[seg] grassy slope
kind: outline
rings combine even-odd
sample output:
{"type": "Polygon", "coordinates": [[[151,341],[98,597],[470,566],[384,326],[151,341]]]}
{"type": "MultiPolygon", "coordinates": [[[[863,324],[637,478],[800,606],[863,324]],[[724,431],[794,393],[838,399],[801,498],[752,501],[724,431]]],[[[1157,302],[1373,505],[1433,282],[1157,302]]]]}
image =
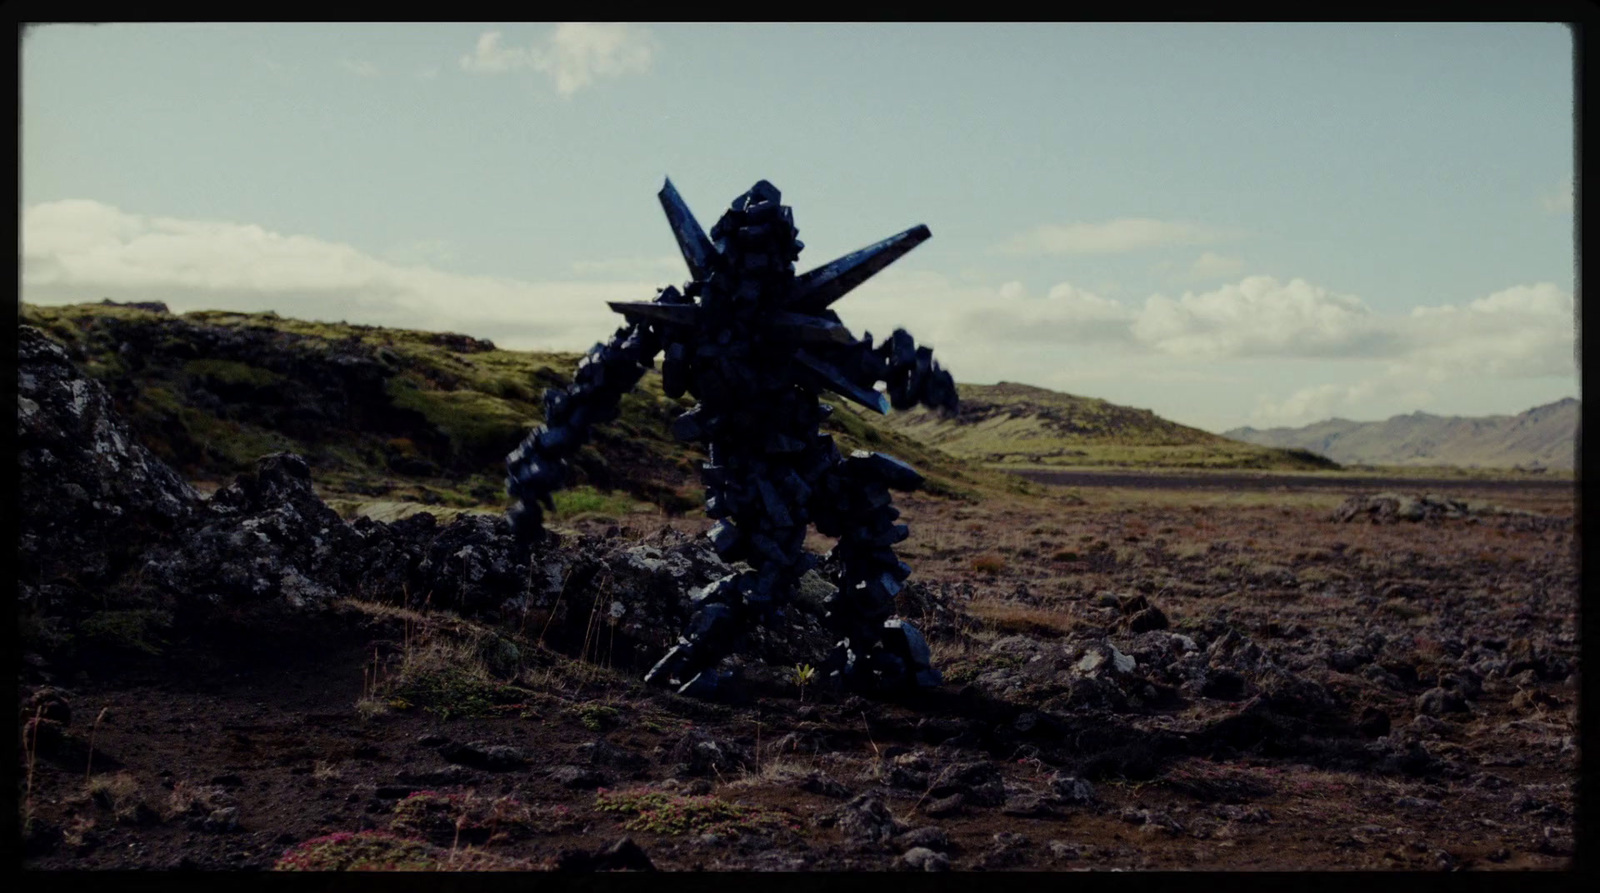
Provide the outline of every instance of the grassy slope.
{"type": "MultiPolygon", "coordinates": [[[[83,304],[66,306],[22,306],[21,321],[41,328],[65,344],[87,371],[107,385],[143,442],[197,482],[221,482],[250,467],[260,454],[287,448],[308,457],[321,494],[338,508],[392,518],[414,511],[418,502],[446,510],[502,510],[504,456],[541,417],[540,400],[544,387],[569,383],[580,354],[504,350],[462,336],[214,311],[172,315],[118,305],[83,304]],[[354,364],[370,371],[366,385],[344,371],[354,364]]],[[[595,441],[580,454],[573,488],[557,495],[558,515],[596,514],[616,516],[654,504],[671,511],[696,511],[704,498],[697,472],[703,453],[670,437],[668,424],[692,400],[668,400],[653,369],[623,401],[621,418],[597,429],[595,441]]],[[[974,466],[845,411],[826,425],[844,450],[863,448],[895,454],[924,472],[934,493],[971,500],[993,492],[1029,492],[1034,485],[974,466]]]]}
{"type": "Polygon", "coordinates": [[[1335,467],[1331,462],[1302,450],[1289,450],[1246,444],[1162,419],[1152,412],[1030,386],[1003,382],[996,385],[959,385],[962,407],[955,419],[945,419],[932,411],[921,409],[889,416],[886,426],[959,457],[1000,466],[1138,467],[1317,470],[1335,467]]]}

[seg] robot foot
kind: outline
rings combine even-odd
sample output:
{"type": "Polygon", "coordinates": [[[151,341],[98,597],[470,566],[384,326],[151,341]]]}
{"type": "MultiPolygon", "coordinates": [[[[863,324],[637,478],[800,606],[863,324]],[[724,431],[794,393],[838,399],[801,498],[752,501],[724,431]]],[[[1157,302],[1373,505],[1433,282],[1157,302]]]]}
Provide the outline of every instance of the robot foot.
{"type": "Polygon", "coordinates": [[[931,665],[931,650],[926,640],[915,626],[903,620],[892,619],[884,622],[883,643],[885,650],[897,658],[901,667],[905,685],[909,687],[932,688],[942,685],[942,674],[931,665]]]}
{"type": "Polygon", "coordinates": [[[689,666],[694,654],[693,646],[683,641],[671,648],[664,657],[646,673],[643,680],[646,684],[664,688],[671,688],[678,684],[681,676],[692,675],[685,672],[689,666]]]}
{"type": "Polygon", "coordinates": [[[840,673],[844,685],[851,690],[866,692],[891,693],[939,687],[943,682],[941,673],[931,665],[931,651],[926,641],[915,627],[903,620],[891,619],[883,624],[880,644],[848,661],[840,673]]]}
{"type": "Polygon", "coordinates": [[[731,674],[723,673],[713,669],[706,669],[696,674],[676,689],[679,695],[707,700],[724,699],[729,694],[726,683],[731,681],[731,674]]]}

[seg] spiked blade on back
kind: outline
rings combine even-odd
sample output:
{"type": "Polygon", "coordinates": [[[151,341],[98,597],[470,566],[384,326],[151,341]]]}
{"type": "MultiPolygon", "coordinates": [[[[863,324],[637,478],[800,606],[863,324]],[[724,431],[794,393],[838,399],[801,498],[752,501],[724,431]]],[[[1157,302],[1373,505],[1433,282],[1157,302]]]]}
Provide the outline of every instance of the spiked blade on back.
{"type": "Polygon", "coordinates": [[[843,345],[853,344],[856,340],[842,324],[817,316],[779,311],[771,314],[767,321],[769,328],[781,336],[797,342],[820,343],[843,345]]]}
{"type": "Polygon", "coordinates": [[[713,259],[718,255],[715,248],[698,222],[669,179],[667,179],[663,188],[658,195],[683,256],[689,268],[693,279],[704,280],[710,272],[713,259]]]}
{"type": "Polygon", "coordinates": [[[930,237],[932,232],[924,225],[919,225],[814,269],[796,279],[793,294],[788,309],[802,313],[817,313],[930,237]]]}
{"type": "Polygon", "coordinates": [[[653,322],[684,326],[694,326],[699,310],[695,305],[682,305],[662,304],[651,302],[607,302],[613,311],[622,314],[631,319],[641,319],[653,322]]]}
{"type": "Polygon", "coordinates": [[[827,388],[867,408],[887,416],[890,409],[889,399],[878,391],[861,386],[832,364],[813,356],[802,350],[796,350],[794,356],[797,361],[817,374],[825,383],[827,388]]]}

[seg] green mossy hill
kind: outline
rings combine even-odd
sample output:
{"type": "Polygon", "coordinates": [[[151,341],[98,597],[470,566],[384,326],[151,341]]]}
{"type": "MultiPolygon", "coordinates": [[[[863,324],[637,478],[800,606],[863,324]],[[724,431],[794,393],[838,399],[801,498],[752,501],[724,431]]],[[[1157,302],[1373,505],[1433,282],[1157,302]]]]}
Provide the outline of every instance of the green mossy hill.
{"type": "Polygon", "coordinates": [[[1120,406],[1100,399],[1081,397],[1026,385],[1003,382],[995,385],[958,385],[962,405],[956,417],[947,419],[930,410],[918,409],[892,415],[884,422],[890,429],[958,457],[997,466],[1097,466],[1314,470],[1338,468],[1333,462],[1303,450],[1277,449],[1246,444],[1160,418],[1151,411],[1120,406]]]}
{"type": "MultiPolygon", "coordinates": [[[[504,506],[504,457],[540,419],[544,388],[569,384],[581,353],[503,350],[470,336],[290,319],[271,313],[205,311],[171,315],[163,306],[101,303],[60,306],[21,305],[19,322],[38,327],[63,344],[85,370],[105,385],[139,440],[194,481],[224,482],[270,452],[289,449],[308,458],[321,495],[352,513],[367,504],[419,504],[444,508],[501,510],[504,506]]],[[[694,401],[667,398],[653,369],[622,402],[620,418],[596,429],[595,439],[578,454],[568,490],[557,495],[558,516],[624,514],[643,500],[671,512],[692,512],[702,507],[701,451],[672,438],[669,423],[694,401]]],[[[841,411],[827,424],[842,448],[886,451],[914,465],[927,476],[931,493],[973,499],[983,492],[1026,489],[1024,482],[988,472],[889,430],[882,423],[841,411]]]]}
{"type": "MultiPolygon", "coordinates": [[[[37,326],[66,346],[77,362],[106,386],[142,443],[193,480],[222,482],[252,467],[260,454],[289,449],[307,457],[323,496],[354,504],[378,499],[457,508],[504,508],[504,457],[540,418],[543,389],[568,384],[581,354],[503,350],[470,336],[288,319],[275,314],[204,311],[175,315],[156,307],[100,303],[63,306],[21,306],[20,323],[37,326]]],[[[621,418],[597,430],[594,442],[577,457],[573,488],[620,493],[679,511],[699,504],[692,454],[668,435],[667,423],[689,403],[665,399],[657,378],[648,378],[624,402],[621,418]]]]}

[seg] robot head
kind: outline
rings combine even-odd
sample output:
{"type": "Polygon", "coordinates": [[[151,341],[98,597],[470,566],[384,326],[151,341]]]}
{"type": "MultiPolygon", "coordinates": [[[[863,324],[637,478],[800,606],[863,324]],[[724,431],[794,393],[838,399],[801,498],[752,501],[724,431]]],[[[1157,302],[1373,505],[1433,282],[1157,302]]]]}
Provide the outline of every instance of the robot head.
{"type": "Polygon", "coordinates": [[[724,261],[724,268],[735,300],[764,302],[786,297],[788,283],[794,279],[794,264],[804,246],[797,238],[791,208],[782,204],[780,191],[767,181],[761,180],[737,198],[710,231],[710,238],[724,261]]]}
{"type": "MultiPolygon", "coordinates": [[[[758,309],[820,315],[835,301],[932,235],[923,224],[843,256],[797,277],[793,267],[804,244],[797,239],[791,209],[781,204],[781,193],[769,181],[761,180],[736,199],[707,235],[668,178],[658,196],[692,277],[682,295],[698,296],[703,307],[733,308],[741,312],[758,309]]],[[[664,318],[659,307],[646,311],[643,305],[612,303],[613,310],[640,317],[664,318]]]]}

